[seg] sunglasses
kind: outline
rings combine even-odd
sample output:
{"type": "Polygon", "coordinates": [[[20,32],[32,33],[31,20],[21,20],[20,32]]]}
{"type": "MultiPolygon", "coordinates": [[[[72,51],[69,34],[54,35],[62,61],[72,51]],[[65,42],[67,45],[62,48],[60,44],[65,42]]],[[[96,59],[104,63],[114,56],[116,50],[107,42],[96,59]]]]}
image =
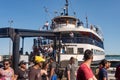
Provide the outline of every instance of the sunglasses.
{"type": "Polygon", "coordinates": [[[9,63],[4,63],[4,65],[9,65],[9,63]]]}
{"type": "Polygon", "coordinates": [[[25,65],[26,65],[26,63],[22,63],[25,65]]]}

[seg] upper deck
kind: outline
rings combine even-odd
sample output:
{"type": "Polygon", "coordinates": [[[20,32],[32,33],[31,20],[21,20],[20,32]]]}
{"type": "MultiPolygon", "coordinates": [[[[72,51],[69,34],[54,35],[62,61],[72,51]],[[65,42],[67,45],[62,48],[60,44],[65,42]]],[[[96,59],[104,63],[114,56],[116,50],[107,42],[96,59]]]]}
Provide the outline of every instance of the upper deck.
{"type": "Polygon", "coordinates": [[[94,35],[103,41],[103,37],[101,33],[101,32],[98,27],[92,25],[88,28],[89,27],[84,27],[83,22],[76,18],[72,16],[58,16],[52,19],[52,25],[51,26],[53,31],[56,32],[81,32],[90,33],[94,35]]]}

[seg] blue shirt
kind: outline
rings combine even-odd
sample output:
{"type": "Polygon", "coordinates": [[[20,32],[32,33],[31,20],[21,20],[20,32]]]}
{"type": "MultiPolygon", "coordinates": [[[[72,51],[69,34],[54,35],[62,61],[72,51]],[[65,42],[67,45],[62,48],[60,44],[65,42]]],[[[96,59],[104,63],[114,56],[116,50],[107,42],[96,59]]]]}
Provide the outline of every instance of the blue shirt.
{"type": "Polygon", "coordinates": [[[99,72],[99,79],[97,80],[103,80],[103,78],[107,78],[105,79],[108,80],[108,76],[107,71],[105,68],[101,68],[99,72]]]}

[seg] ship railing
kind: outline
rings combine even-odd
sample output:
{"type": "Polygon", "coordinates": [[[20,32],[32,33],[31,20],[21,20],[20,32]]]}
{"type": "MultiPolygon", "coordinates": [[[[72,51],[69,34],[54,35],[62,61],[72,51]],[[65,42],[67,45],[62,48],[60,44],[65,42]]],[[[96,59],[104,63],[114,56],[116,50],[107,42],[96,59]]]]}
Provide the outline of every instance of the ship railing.
{"type": "Polygon", "coordinates": [[[104,49],[103,44],[103,42],[100,42],[94,39],[86,37],[63,37],[62,38],[61,37],[62,43],[78,43],[89,44],[94,45],[100,47],[104,49]]]}

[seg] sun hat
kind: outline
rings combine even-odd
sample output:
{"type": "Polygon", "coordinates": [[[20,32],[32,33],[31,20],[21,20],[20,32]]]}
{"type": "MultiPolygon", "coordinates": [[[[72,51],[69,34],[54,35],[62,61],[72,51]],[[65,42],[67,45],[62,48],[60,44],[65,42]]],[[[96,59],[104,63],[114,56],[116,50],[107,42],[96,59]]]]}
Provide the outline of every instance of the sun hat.
{"type": "Polygon", "coordinates": [[[43,57],[39,56],[35,56],[35,62],[37,63],[41,62],[45,62],[45,59],[43,57]]]}

